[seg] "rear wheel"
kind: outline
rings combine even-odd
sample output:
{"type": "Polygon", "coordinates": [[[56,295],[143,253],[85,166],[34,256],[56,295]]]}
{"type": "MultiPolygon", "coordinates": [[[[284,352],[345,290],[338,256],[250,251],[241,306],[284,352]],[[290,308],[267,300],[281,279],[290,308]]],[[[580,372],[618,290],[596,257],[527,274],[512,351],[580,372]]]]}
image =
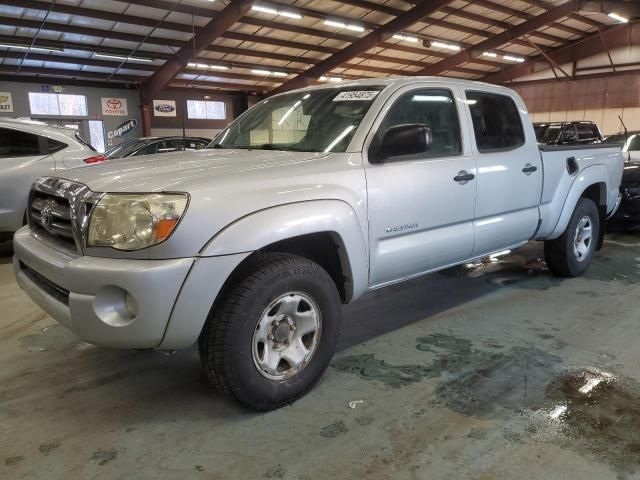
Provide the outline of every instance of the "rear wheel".
{"type": "Polygon", "coordinates": [[[334,353],[339,331],[341,301],[336,286],[327,272],[313,261],[294,255],[278,253],[265,253],[257,256],[247,264],[223,293],[223,297],[207,321],[199,339],[200,358],[208,379],[224,393],[250,408],[263,411],[277,408],[292,402],[307,392],[322,376],[334,353]]]}
{"type": "Polygon", "coordinates": [[[545,241],[545,259],[550,269],[555,275],[565,277],[575,277],[584,274],[592,262],[600,232],[600,216],[596,205],[590,198],[580,198],[564,233],[556,239],[545,241]]]}

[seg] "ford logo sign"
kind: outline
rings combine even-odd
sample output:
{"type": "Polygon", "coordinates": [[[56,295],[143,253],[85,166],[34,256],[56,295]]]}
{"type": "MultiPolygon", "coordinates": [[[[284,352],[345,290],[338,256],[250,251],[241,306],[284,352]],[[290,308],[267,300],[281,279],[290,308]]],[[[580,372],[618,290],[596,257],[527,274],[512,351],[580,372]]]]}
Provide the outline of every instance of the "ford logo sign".
{"type": "Polygon", "coordinates": [[[114,130],[107,132],[107,137],[110,139],[118,137],[123,137],[128,135],[132,133],[135,129],[137,125],[137,120],[133,119],[130,119],[118,125],[114,130]]]}
{"type": "Polygon", "coordinates": [[[173,105],[169,104],[159,104],[155,106],[155,110],[162,113],[169,113],[174,111],[175,107],[173,105]]]}

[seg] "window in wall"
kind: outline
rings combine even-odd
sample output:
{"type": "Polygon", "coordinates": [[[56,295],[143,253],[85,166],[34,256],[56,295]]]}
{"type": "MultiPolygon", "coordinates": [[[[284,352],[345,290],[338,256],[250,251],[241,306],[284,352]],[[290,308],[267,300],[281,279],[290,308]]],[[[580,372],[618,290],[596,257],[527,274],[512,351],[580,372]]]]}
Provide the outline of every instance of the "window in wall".
{"type": "Polygon", "coordinates": [[[187,112],[189,119],[226,120],[226,102],[213,101],[187,100],[187,112]]]}
{"type": "Polygon", "coordinates": [[[106,149],[104,134],[103,122],[100,120],[89,120],[88,124],[89,130],[90,140],[90,144],[94,147],[97,152],[104,153],[106,149]]]}
{"type": "Polygon", "coordinates": [[[33,92],[29,92],[29,99],[31,114],[36,115],[63,116],[88,116],[86,97],[85,95],[77,95],[33,92]]]}
{"type": "Polygon", "coordinates": [[[34,156],[41,155],[41,147],[38,135],[26,132],[4,128],[0,128],[0,158],[6,158],[26,156],[34,156]]]}
{"type": "Polygon", "coordinates": [[[433,157],[455,155],[461,153],[461,142],[460,127],[454,98],[450,91],[441,89],[426,89],[422,90],[415,90],[405,94],[395,101],[379,128],[378,133],[378,140],[382,140],[383,136],[390,127],[406,124],[423,124],[431,130],[432,138],[432,143],[428,152],[420,155],[420,157],[433,157]]]}
{"type": "Polygon", "coordinates": [[[467,91],[466,95],[472,117],[477,147],[480,152],[495,150],[515,149],[525,143],[524,133],[518,109],[513,99],[508,96],[484,92],[467,91]]]}

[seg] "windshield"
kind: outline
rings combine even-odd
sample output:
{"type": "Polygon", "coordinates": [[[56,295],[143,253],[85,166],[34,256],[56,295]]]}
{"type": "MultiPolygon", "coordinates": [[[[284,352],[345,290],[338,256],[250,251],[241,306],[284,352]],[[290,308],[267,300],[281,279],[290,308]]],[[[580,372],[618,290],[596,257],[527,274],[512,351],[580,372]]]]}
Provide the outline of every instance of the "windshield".
{"type": "Polygon", "coordinates": [[[209,148],[230,148],[319,152],[345,152],[359,125],[383,86],[360,86],[341,89],[325,89],[290,93],[265,100],[248,111],[231,124],[210,144],[209,148]]]}
{"type": "Polygon", "coordinates": [[[562,128],[562,124],[544,124],[542,125],[538,125],[534,127],[536,137],[539,143],[546,144],[550,144],[557,143],[559,139],[562,128]]]}
{"type": "Polygon", "coordinates": [[[604,143],[610,144],[623,145],[627,142],[627,135],[625,134],[615,134],[617,135],[612,135],[608,137],[604,140],[604,143]]]}

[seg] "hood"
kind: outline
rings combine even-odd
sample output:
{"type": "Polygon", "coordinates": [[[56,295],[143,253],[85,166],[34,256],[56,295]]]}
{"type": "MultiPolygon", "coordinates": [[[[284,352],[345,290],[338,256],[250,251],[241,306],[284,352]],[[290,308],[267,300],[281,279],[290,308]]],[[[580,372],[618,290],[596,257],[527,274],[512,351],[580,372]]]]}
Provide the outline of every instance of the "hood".
{"type": "Polygon", "coordinates": [[[189,191],[192,186],[206,181],[248,172],[257,172],[264,169],[271,169],[306,162],[325,157],[326,153],[232,149],[216,150],[212,149],[190,152],[177,152],[107,160],[99,164],[68,170],[60,174],[63,178],[83,183],[95,192],[124,192],[189,191]]]}
{"type": "Polygon", "coordinates": [[[640,163],[631,162],[633,163],[625,163],[624,168],[622,181],[620,186],[636,186],[640,185],[640,163]]]}

